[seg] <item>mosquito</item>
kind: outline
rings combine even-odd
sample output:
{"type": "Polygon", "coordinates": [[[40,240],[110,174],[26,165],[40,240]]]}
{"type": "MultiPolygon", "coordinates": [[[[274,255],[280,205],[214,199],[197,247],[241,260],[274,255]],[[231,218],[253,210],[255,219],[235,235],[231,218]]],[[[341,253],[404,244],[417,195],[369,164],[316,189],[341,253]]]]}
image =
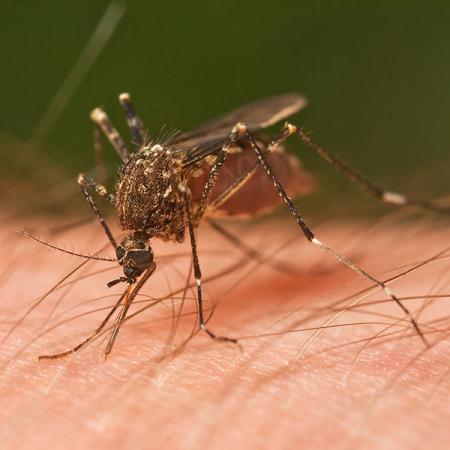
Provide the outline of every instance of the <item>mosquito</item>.
{"type": "Polygon", "coordinates": [[[82,172],[78,178],[78,184],[87,202],[96,216],[115,252],[117,262],[123,269],[123,276],[109,282],[108,287],[123,282],[129,286],[93,334],[75,347],[62,353],[40,356],[40,359],[58,359],[75,352],[100,335],[117,310],[119,311],[112,327],[104,353],[107,357],[112,349],[120,328],[136,295],[156,269],[151,243],[152,238],[182,243],[187,236],[190,241],[197,297],[198,327],[214,340],[237,343],[237,339],[217,334],[209,328],[205,320],[201,264],[197,249],[196,229],[204,221],[211,223],[215,229],[236,244],[241,241],[213,220],[224,215],[232,217],[254,216],[275,208],[282,200],[308,241],[352,270],[377,285],[401,308],[426,346],[428,342],[413,315],[386,284],[318,239],[290,198],[309,193],[314,185],[314,178],[301,165],[299,160],[285,151],[283,144],[290,136],[297,136],[302,142],[343,175],[358,184],[379,201],[400,206],[415,205],[428,210],[440,210],[434,204],[410,199],[403,195],[380,188],[316,143],[299,126],[286,122],[279,133],[271,139],[264,139],[260,132],[300,111],[308,104],[304,96],[294,93],[272,97],[256,101],[203,124],[189,132],[173,134],[159,139],[150,139],[141,118],[137,115],[129,94],[123,92],[118,97],[137,149],[131,152],[103,109],[97,108],[92,111],[91,117],[97,129],[102,131],[122,161],[113,193],[82,172]],[[93,193],[106,200],[114,207],[125,237],[118,243],[94,200],[93,193]]]}

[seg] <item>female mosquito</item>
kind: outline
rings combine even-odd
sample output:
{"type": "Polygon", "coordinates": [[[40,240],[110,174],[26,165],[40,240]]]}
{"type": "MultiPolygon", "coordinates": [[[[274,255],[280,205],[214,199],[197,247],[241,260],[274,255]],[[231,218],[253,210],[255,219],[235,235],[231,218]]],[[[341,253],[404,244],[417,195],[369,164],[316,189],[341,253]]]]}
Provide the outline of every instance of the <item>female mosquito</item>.
{"type": "MultiPolygon", "coordinates": [[[[122,282],[128,283],[127,289],[94,333],[73,349],[57,354],[41,356],[40,359],[54,359],[63,357],[77,351],[100,334],[116,311],[120,308],[105,349],[105,357],[110,353],[120,328],[135,297],[156,268],[150,241],[156,237],[168,241],[182,242],[188,234],[191,243],[193,266],[197,290],[198,326],[213,339],[237,343],[236,339],[217,335],[209,329],[205,321],[202,291],[202,277],[196,241],[196,229],[201,222],[222,215],[234,216],[255,215],[274,208],[281,198],[303,233],[307,240],[351,269],[379,286],[401,308],[424,343],[429,345],[412,314],[387,285],[318,239],[299,212],[288,194],[293,196],[310,192],[314,183],[313,177],[302,168],[298,159],[284,151],[283,142],[294,134],[311,149],[345,176],[359,184],[379,200],[401,206],[414,204],[426,209],[438,209],[433,204],[408,199],[403,195],[381,189],[318,145],[297,126],[286,121],[280,133],[269,141],[258,136],[258,132],[300,111],[308,103],[301,94],[288,94],[264,99],[248,104],[185,133],[174,134],[166,139],[150,140],[142,121],[136,114],[128,93],[122,93],[119,99],[134,141],[139,149],[131,153],[105,112],[99,108],[92,110],[91,117],[98,129],[103,131],[123,162],[113,193],[83,173],[78,176],[78,183],[88,203],[94,212],[116,253],[117,262],[123,267],[123,276],[110,282],[109,286],[122,282]],[[92,190],[113,204],[125,236],[118,244],[91,194],[92,190]]],[[[230,234],[214,221],[214,227],[230,239],[230,234]]]]}

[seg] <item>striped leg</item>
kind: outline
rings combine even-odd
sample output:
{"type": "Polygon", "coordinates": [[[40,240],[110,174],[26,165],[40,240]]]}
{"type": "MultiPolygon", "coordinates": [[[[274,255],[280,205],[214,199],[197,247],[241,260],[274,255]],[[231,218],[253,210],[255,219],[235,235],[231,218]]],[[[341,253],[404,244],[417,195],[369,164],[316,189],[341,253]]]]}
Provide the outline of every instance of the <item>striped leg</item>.
{"type": "Polygon", "coordinates": [[[127,121],[127,123],[131,131],[134,142],[139,146],[143,145],[146,138],[147,132],[141,119],[136,114],[135,109],[131,101],[130,94],[128,93],[123,93],[119,95],[119,101],[125,114],[127,121]]]}
{"type": "Polygon", "coordinates": [[[385,190],[374,184],[362,175],[338,159],[327,150],[317,144],[298,127],[287,122],[278,136],[273,139],[269,146],[275,148],[292,135],[295,134],[310,148],[324,160],[335,168],[338,172],[342,174],[347,178],[357,183],[363,188],[376,198],[383,202],[399,206],[417,206],[423,209],[438,212],[449,212],[450,208],[441,208],[428,202],[411,199],[402,194],[385,190]]]}
{"type": "Polygon", "coordinates": [[[107,138],[118,154],[124,162],[128,159],[129,153],[125,143],[121,137],[118,131],[115,129],[106,113],[100,108],[95,108],[91,113],[90,117],[93,121],[104,133],[107,138]]]}
{"type": "MultiPolygon", "coordinates": [[[[249,143],[257,155],[260,164],[272,181],[276,190],[301,229],[308,241],[312,243],[357,273],[363,276],[382,288],[386,295],[390,297],[402,310],[408,317],[420,337],[426,346],[429,345],[412,314],[400,300],[385,283],[379,280],[363,269],[345,257],[341,255],[315,237],[314,233],[308,226],[283,188],[267,162],[264,151],[260,149],[252,135],[243,123],[239,123],[234,128],[236,132],[247,138],[249,143]]],[[[297,132],[291,128],[285,133],[297,132]]],[[[275,144],[282,141],[279,139],[274,139],[275,144]]]]}
{"type": "Polygon", "coordinates": [[[94,190],[101,196],[114,203],[114,197],[110,194],[109,194],[104,186],[98,184],[93,180],[85,175],[81,173],[78,177],[78,183],[83,194],[99,221],[112,245],[116,250],[117,244],[109,228],[97,206],[89,192],[89,190],[94,190]]]}
{"type": "Polygon", "coordinates": [[[236,339],[217,335],[208,328],[204,317],[202,289],[202,276],[198,257],[196,240],[195,236],[193,219],[191,209],[191,204],[189,192],[184,192],[185,207],[185,211],[188,223],[189,232],[191,244],[194,274],[196,280],[198,309],[198,320],[200,328],[209,336],[213,339],[219,341],[230,342],[235,344],[239,343],[236,339]]]}

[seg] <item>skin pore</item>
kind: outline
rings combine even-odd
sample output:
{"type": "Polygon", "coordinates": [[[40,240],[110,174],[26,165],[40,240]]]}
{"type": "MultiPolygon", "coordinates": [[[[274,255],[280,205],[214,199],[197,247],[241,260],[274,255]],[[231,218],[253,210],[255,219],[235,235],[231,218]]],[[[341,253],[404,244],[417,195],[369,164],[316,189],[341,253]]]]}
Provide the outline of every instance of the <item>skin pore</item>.
{"type": "MultiPolygon", "coordinates": [[[[39,362],[37,357],[70,349],[94,331],[127,285],[121,283],[109,289],[105,285],[122,271],[115,263],[89,261],[42,301],[42,295],[84,261],[49,249],[4,229],[1,238],[4,257],[0,272],[2,286],[1,357],[0,393],[3,405],[0,411],[2,448],[74,448],[219,449],[240,448],[258,449],[447,448],[449,440],[450,347],[448,338],[449,250],[445,252],[449,231],[429,220],[400,222],[386,218],[374,223],[327,223],[315,229],[323,240],[385,281],[410,270],[388,284],[414,314],[431,346],[427,349],[415,333],[408,318],[374,286],[307,243],[292,223],[271,219],[250,225],[224,224],[261,255],[252,259],[207,227],[199,228],[199,252],[205,284],[205,298],[209,316],[213,300],[217,304],[208,326],[217,333],[238,338],[243,350],[234,345],[214,342],[203,333],[198,333],[179,351],[174,351],[191,333],[195,324],[195,294],[190,265],[188,245],[152,242],[157,267],[129,314],[144,306],[149,308],[123,325],[108,360],[101,357],[105,335],[68,358],[39,362]],[[184,292],[184,307],[179,315],[184,292]]],[[[106,242],[98,227],[90,223],[49,237],[49,242],[80,253],[93,254],[106,242]]],[[[37,220],[26,229],[43,232],[52,227],[48,222],[37,220]]],[[[114,256],[108,247],[99,256],[114,256]]]]}

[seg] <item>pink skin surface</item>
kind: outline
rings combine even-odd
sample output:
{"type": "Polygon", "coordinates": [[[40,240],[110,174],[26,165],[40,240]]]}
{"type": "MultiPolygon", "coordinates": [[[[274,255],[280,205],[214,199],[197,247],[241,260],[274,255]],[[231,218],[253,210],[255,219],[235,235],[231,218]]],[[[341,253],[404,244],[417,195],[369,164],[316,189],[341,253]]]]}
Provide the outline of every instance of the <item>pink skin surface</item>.
{"type": "MultiPolygon", "coordinates": [[[[158,268],[141,293],[162,298],[175,293],[124,324],[108,360],[101,357],[105,335],[77,353],[63,359],[38,361],[37,356],[68,350],[89,335],[100,322],[125,286],[106,287],[106,282],[122,274],[115,263],[89,262],[39,304],[42,295],[84,260],[54,252],[8,230],[2,232],[1,305],[0,443],[2,449],[212,449],[244,448],[249,449],[442,449],[450,443],[450,348],[448,339],[450,251],[389,284],[418,320],[431,346],[426,349],[397,305],[376,288],[366,293],[373,285],[303,240],[293,224],[267,220],[261,225],[229,226],[271,262],[263,264],[251,260],[208,228],[201,228],[198,235],[208,311],[217,303],[209,325],[216,333],[239,338],[243,350],[230,344],[215,343],[203,333],[195,335],[179,353],[172,352],[191,332],[195,319],[194,290],[187,289],[185,305],[175,333],[176,316],[190,267],[189,246],[152,242],[158,268]]],[[[449,231],[426,223],[387,225],[381,221],[374,224],[327,224],[316,229],[319,238],[385,281],[442,252],[449,240],[449,231]]],[[[106,241],[97,225],[89,224],[48,238],[54,244],[93,255],[106,241]]],[[[26,228],[44,232],[50,225],[38,220],[26,228]]],[[[149,305],[148,297],[139,296],[134,307],[149,305]]],[[[109,247],[99,254],[113,256],[109,247]]]]}

